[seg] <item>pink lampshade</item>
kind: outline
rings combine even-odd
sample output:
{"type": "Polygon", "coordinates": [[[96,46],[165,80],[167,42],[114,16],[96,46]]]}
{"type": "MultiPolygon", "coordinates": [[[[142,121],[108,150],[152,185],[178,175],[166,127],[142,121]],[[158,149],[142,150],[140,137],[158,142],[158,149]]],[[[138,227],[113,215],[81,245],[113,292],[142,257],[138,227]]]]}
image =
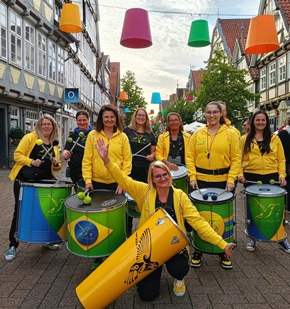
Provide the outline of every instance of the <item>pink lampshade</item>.
{"type": "Polygon", "coordinates": [[[132,48],[146,48],[152,46],[152,41],[150,28],[148,12],[146,10],[138,8],[127,9],[125,16],[121,37],[120,44],[125,47],[132,48]]]}

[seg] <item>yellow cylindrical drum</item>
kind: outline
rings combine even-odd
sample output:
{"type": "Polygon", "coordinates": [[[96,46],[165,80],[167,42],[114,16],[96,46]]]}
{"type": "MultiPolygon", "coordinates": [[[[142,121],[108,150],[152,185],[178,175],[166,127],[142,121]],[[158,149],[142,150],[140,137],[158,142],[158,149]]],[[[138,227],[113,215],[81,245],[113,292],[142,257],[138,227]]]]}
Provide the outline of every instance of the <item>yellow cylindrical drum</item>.
{"type": "Polygon", "coordinates": [[[95,308],[104,308],[168,260],[188,245],[189,241],[181,229],[164,209],[159,209],[140,227],[114,252],[93,272],[76,288],[77,295],[83,305],[86,309],[95,308]]]}

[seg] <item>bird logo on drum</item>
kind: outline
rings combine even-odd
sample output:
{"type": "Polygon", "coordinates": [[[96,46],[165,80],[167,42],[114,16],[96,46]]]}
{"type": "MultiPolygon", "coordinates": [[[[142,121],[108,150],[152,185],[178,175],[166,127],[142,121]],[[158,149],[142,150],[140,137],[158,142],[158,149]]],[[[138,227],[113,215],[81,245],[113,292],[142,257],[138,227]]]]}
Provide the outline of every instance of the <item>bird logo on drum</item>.
{"type": "MultiPolygon", "coordinates": [[[[265,219],[270,217],[272,214],[275,207],[280,206],[277,204],[271,203],[266,207],[256,199],[254,199],[257,204],[260,208],[262,212],[260,214],[256,215],[256,218],[262,219],[263,218],[265,219]]],[[[275,216],[277,217],[277,213],[275,216]]]]}
{"type": "Polygon", "coordinates": [[[137,249],[136,262],[131,266],[128,274],[124,282],[125,283],[129,285],[135,281],[141,273],[157,269],[159,267],[159,263],[157,262],[151,261],[152,248],[151,233],[149,228],[146,228],[143,232],[140,238],[139,239],[136,231],[135,238],[135,244],[137,249]]]}
{"type": "Polygon", "coordinates": [[[54,213],[61,211],[63,211],[64,201],[64,199],[61,199],[57,202],[49,193],[48,196],[50,200],[55,206],[56,207],[51,208],[48,212],[49,214],[54,213]]]}
{"type": "Polygon", "coordinates": [[[75,232],[74,230],[77,240],[83,245],[90,245],[94,243],[97,240],[98,236],[98,231],[96,227],[92,222],[86,221],[82,220],[84,221],[79,221],[75,226],[75,232]]]}

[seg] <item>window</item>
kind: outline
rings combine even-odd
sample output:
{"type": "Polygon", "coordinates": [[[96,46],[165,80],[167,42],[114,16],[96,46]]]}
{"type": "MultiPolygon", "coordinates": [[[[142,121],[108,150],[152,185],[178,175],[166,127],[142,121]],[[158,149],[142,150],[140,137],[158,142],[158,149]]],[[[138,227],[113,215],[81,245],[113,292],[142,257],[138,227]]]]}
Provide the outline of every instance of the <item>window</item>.
{"type": "Polygon", "coordinates": [[[260,74],[261,74],[260,81],[260,88],[261,90],[265,90],[266,88],[266,68],[262,68],[264,69],[261,69],[260,74]]]}
{"type": "Polygon", "coordinates": [[[37,72],[40,76],[45,77],[46,77],[46,37],[42,35],[42,34],[38,32],[37,37],[37,54],[38,68],[37,72]]]}
{"type": "Polygon", "coordinates": [[[278,71],[279,73],[278,78],[278,82],[284,81],[286,78],[286,56],[284,56],[279,59],[278,60],[278,71]]]}
{"type": "Polygon", "coordinates": [[[48,78],[53,81],[56,81],[56,44],[51,41],[48,41],[48,78]]]}
{"type": "Polygon", "coordinates": [[[10,11],[10,62],[16,65],[21,66],[22,60],[22,52],[21,54],[22,46],[22,21],[20,17],[12,11],[10,11]]]}
{"type": "Polygon", "coordinates": [[[7,61],[7,23],[6,25],[7,19],[7,13],[6,6],[3,5],[3,3],[0,3],[0,29],[1,33],[0,46],[0,57],[6,59],[7,61]]]}
{"type": "Polygon", "coordinates": [[[269,86],[271,86],[275,85],[276,81],[276,63],[272,63],[269,67],[269,86]]]}
{"type": "Polygon", "coordinates": [[[24,54],[25,60],[24,69],[28,70],[32,72],[35,72],[35,29],[31,26],[29,24],[25,23],[25,41],[24,39],[25,48],[24,53],[25,51],[25,56],[24,54]]]}
{"type": "Polygon", "coordinates": [[[62,84],[63,86],[64,82],[64,50],[60,47],[58,45],[57,52],[57,83],[62,84]]]}

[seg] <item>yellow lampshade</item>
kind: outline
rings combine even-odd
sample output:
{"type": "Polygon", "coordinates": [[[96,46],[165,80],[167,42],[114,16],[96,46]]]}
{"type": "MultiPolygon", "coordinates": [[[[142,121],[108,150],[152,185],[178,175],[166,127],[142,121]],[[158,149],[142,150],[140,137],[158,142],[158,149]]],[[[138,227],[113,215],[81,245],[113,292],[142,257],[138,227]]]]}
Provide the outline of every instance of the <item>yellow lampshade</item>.
{"type": "Polygon", "coordinates": [[[82,27],[80,15],[80,11],[78,5],[71,3],[64,3],[62,7],[61,18],[60,17],[59,28],[60,30],[65,32],[74,33],[82,32],[82,27]]]}

